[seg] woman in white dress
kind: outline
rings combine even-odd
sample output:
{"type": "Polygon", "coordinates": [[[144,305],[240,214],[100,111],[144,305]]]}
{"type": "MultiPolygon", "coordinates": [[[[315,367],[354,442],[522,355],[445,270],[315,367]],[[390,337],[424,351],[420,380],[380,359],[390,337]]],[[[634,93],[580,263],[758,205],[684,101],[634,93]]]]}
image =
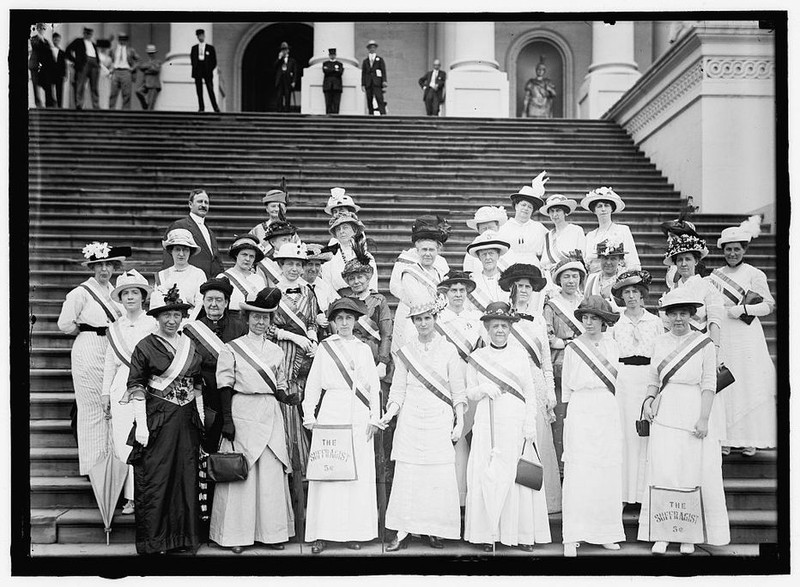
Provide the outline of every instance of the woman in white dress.
{"type": "Polygon", "coordinates": [[[94,275],[68,293],[58,319],[58,329],[65,334],[77,335],[71,351],[71,371],[77,409],[77,431],[79,470],[80,475],[88,475],[89,471],[106,452],[108,437],[108,422],[104,414],[101,398],[107,342],[107,328],[119,318],[122,313],[117,303],[109,297],[113,289],[110,280],[115,270],[121,269],[122,261],[132,253],[129,247],[111,247],[106,243],[93,242],[85,246],[82,251],[85,259],[81,264],[89,268],[94,275]]]}
{"type": "Polygon", "coordinates": [[[600,270],[600,264],[596,253],[597,243],[606,240],[624,243],[625,257],[621,263],[623,270],[631,270],[640,269],[641,265],[636,247],[630,229],[627,225],[617,223],[612,220],[612,214],[621,212],[625,207],[623,200],[610,187],[600,187],[588,193],[581,201],[581,207],[597,216],[598,227],[586,234],[586,238],[583,253],[590,274],[600,270]]]}
{"type": "Polygon", "coordinates": [[[189,258],[200,251],[200,247],[196,243],[191,233],[188,229],[177,228],[169,232],[166,240],[162,241],[162,247],[173,257],[173,265],[155,273],[155,284],[157,288],[150,300],[150,308],[157,308],[164,305],[164,294],[176,284],[187,302],[194,306],[189,312],[189,319],[195,319],[202,306],[202,295],[199,290],[200,286],[207,280],[204,270],[189,264],[189,258]]]}
{"type": "Polygon", "coordinates": [[[467,396],[477,404],[467,472],[468,484],[464,537],[468,542],[483,545],[484,552],[492,552],[496,541],[508,546],[517,546],[527,552],[533,551],[535,543],[551,542],[545,487],[537,491],[515,482],[518,461],[521,455],[532,461],[538,461],[533,445],[536,440],[536,393],[530,371],[519,367],[527,363],[528,357],[522,348],[508,344],[511,324],[519,320],[506,302],[495,302],[489,305],[481,318],[488,333],[491,344],[471,353],[467,373],[467,396]]]}
{"type": "Polygon", "coordinates": [[[253,272],[255,265],[264,258],[264,254],[260,248],[257,238],[248,233],[235,239],[228,252],[230,258],[235,261],[235,266],[217,275],[217,278],[226,277],[234,287],[228,307],[228,313],[234,317],[238,317],[239,305],[247,300],[254,297],[268,285],[261,274],[253,272]]]}
{"type": "Polygon", "coordinates": [[[546,199],[546,203],[539,209],[539,213],[548,216],[553,223],[553,228],[546,234],[541,259],[541,266],[543,270],[547,271],[559,262],[567,258],[569,253],[576,250],[583,251],[585,246],[585,233],[581,226],[568,222],[567,218],[576,208],[578,204],[573,200],[568,198],[561,194],[554,194],[546,199]]]}
{"type": "Polygon", "coordinates": [[[417,339],[408,342],[395,356],[395,369],[385,415],[381,421],[385,427],[398,414],[391,457],[396,463],[391,493],[386,514],[386,527],[398,532],[386,550],[391,552],[406,547],[405,539],[410,534],[426,535],[431,548],[443,548],[442,538],[456,540],[461,537],[459,495],[456,473],[454,443],[460,439],[467,402],[465,390],[465,367],[455,346],[434,330],[439,307],[434,301],[409,309],[409,317],[418,332],[417,339]]]}
{"type": "Polygon", "coordinates": [[[497,232],[500,239],[509,243],[513,262],[525,263],[539,266],[547,230],[542,223],[532,219],[532,215],[544,205],[545,183],[550,179],[545,177],[544,171],[532,180],[531,186],[524,186],[516,193],[510,196],[515,212],[514,217],[508,220],[497,232]]]}
{"type": "Polygon", "coordinates": [[[769,290],[767,278],[764,272],[743,261],[748,245],[760,232],[760,217],[756,216],[745,221],[738,227],[731,227],[723,230],[717,244],[724,254],[726,265],[713,271],[706,279],[722,293],[725,309],[720,330],[721,351],[736,380],[724,390],[727,432],[724,446],[743,447],[742,455],[753,456],[758,448],[774,448],[776,444],[776,374],[759,318],[774,312],[775,301],[769,290]],[[762,299],[757,304],[753,293],[762,299]]]}
{"type": "MultiPolygon", "coordinates": [[[[720,438],[715,435],[713,404],[715,400],[716,378],[716,360],[714,348],[707,336],[691,329],[691,316],[704,302],[687,288],[678,288],[662,297],[662,309],[666,312],[670,325],[670,332],[661,335],[655,340],[648,384],[648,399],[644,405],[644,415],[651,423],[648,450],[646,485],[676,489],[691,489],[700,486],[702,494],[702,507],[707,544],[724,545],[730,543],[730,532],[723,485],[721,455],[719,449],[720,438]]],[[[649,499],[643,499],[639,522],[638,540],[651,541],[649,499]]],[[[665,554],[668,542],[656,541],[651,549],[654,554],[665,554]]],[[[696,545],[682,542],[679,551],[684,554],[693,554],[696,545]]]]}
{"type": "Polygon", "coordinates": [[[416,331],[410,321],[406,320],[409,307],[423,303],[436,298],[438,285],[449,271],[449,266],[440,253],[449,236],[450,227],[446,220],[438,216],[427,215],[416,219],[412,226],[411,237],[414,248],[403,252],[399,255],[392,270],[389,287],[392,294],[398,299],[392,336],[392,352],[396,352],[409,341],[416,337],[416,331]]]}
{"type": "MultiPolygon", "coordinates": [[[[114,442],[114,449],[118,457],[123,463],[127,463],[131,448],[127,442],[135,418],[131,404],[119,404],[126,391],[132,352],[138,342],[143,338],[158,329],[157,320],[145,313],[143,306],[153,289],[137,270],[129,270],[118,277],[115,288],[111,293],[110,298],[123,306],[126,313],[110,326],[107,332],[108,345],[105,355],[105,361],[101,399],[106,417],[110,418],[114,442]]],[[[133,468],[130,464],[128,474],[124,486],[123,495],[126,500],[122,513],[128,515],[134,513],[134,482],[133,468]]]]}
{"type": "Polygon", "coordinates": [[[313,431],[315,425],[352,425],[354,457],[357,477],[354,481],[309,481],[305,539],[313,542],[312,552],[317,554],[325,550],[328,541],[348,543],[348,549],[360,550],[360,543],[372,540],[378,536],[378,519],[373,435],[380,427],[380,383],[370,347],[353,336],[353,327],[356,321],[367,310],[363,302],[350,298],[341,298],[331,303],[327,317],[335,326],[337,333],[323,341],[317,350],[306,384],[303,408],[303,426],[313,431]]]}
{"type": "Polygon", "coordinates": [[[536,446],[543,466],[544,484],[546,489],[548,513],[561,512],[561,482],[559,468],[554,445],[551,425],[556,419],[554,411],[556,404],[553,371],[546,323],[541,313],[534,309],[531,302],[534,292],[540,291],[545,285],[546,281],[538,267],[525,264],[514,264],[502,273],[499,282],[504,291],[510,291],[512,307],[515,313],[521,320],[512,324],[510,344],[522,346],[529,358],[529,364],[536,394],[536,419],[537,437],[536,446]]]}
{"type": "Polygon", "coordinates": [[[639,420],[646,392],[654,340],[664,332],[660,318],[646,310],[644,304],[652,279],[648,271],[634,271],[623,272],[612,287],[612,292],[624,309],[613,329],[612,334],[619,347],[620,356],[616,389],[616,397],[619,409],[623,436],[622,471],[622,500],[627,503],[641,503],[644,489],[647,438],[637,435],[635,422],[639,420]]]}
{"type": "Polygon", "coordinates": [[[564,423],[563,538],[565,556],[575,558],[580,541],[601,545],[607,550],[619,550],[619,542],[625,540],[622,518],[622,434],[615,390],[619,352],[617,344],[604,330],[618,322],[619,316],[604,299],[598,296],[589,296],[583,300],[573,315],[582,321],[585,332],[575,339],[566,347],[562,375],[562,400],[568,404],[567,413],[564,423]]]}
{"type": "MultiPolygon", "coordinates": [[[[466,220],[466,225],[473,230],[475,230],[479,235],[489,230],[496,232],[508,221],[505,207],[481,206],[475,213],[472,219],[466,220]]],[[[463,271],[470,273],[476,273],[481,272],[483,268],[478,258],[473,256],[469,253],[465,253],[463,264],[463,271]]],[[[498,261],[498,265],[501,270],[506,269],[510,264],[505,260],[511,258],[505,256],[498,261]]]]}

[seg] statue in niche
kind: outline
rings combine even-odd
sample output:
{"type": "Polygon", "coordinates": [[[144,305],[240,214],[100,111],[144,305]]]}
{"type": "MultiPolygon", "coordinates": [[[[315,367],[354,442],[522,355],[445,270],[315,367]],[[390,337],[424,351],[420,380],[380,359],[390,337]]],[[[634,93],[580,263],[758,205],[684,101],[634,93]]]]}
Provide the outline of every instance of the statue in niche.
{"type": "Polygon", "coordinates": [[[529,79],[525,86],[525,95],[523,105],[522,117],[537,118],[553,118],[553,101],[557,93],[554,85],[547,76],[547,68],[544,61],[544,57],[540,55],[540,60],[536,67],[535,73],[536,77],[529,79]]]}

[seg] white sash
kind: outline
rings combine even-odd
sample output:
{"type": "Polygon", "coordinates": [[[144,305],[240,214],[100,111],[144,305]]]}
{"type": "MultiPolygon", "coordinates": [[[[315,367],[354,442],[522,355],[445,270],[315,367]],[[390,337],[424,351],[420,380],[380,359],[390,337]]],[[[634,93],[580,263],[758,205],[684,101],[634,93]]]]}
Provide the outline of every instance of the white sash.
{"type": "Polygon", "coordinates": [[[477,310],[481,312],[485,312],[486,308],[492,301],[486,293],[481,290],[476,288],[476,289],[466,295],[468,299],[477,310]]]}
{"type": "Polygon", "coordinates": [[[120,331],[120,326],[118,322],[116,322],[108,327],[107,334],[110,346],[117,357],[123,364],[129,368],[131,367],[131,362],[132,350],[128,345],[120,331]]]}
{"type": "Polygon", "coordinates": [[[152,375],[148,383],[150,387],[162,392],[166,389],[178,378],[184,373],[189,366],[194,354],[194,344],[188,337],[180,336],[177,348],[171,363],[165,372],[161,375],[152,375]]]}
{"type": "Polygon", "coordinates": [[[279,307],[282,312],[285,316],[299,327],[303,336],[307,336],[307,324],[290,308],[288,304],[282,296],[279,302],[279,307]]]}
{"type": "Polygon", "coordinates": [[[741,304],[746,294],[746,290],[734,280],[726,275],[719,269],[715,269],[709,276],[712,284],[735,305],[741,304]]]}
{"type": "Polygon", "coordinates": [[[363,315],[358,318],[358,323],[360,327],[370,335],[377,341],[380,342],[381,336],[376,323],[371,319],[365,315],[363,315]]]}
{"type": "Polygon", "coordinates": [[[259,269],[263,272],[269,284],[271,283],[273,286],[281,280],[282,276],[281,272],[279,270],[276,274],[276,268],[271,264],[276,262],[266,258],[261,261],[257,265],[259,269]]]}
{"type": "Polygon", "coordinates": [[[225,344],[222,341],[209,327],[199,320],[188,322],[183,326],[183,333],[192,338],[195,342],[203,347],[216,359],[225,344]]]}
{"type": "Polygon", "coordinates": [[[430,289],[435,293],[437,290],[439,281],[438,281],[428,272],[422,269],[418,261],[412,259],[405,253],[403,253],[398,257],[396,262],[401,263],[405,265],[401,272],[401,276],[406,273],[410,274],[419,282],[430,289]]]}
{"type": "Polygon", "coordinates": [[[562,253],[558,246],[556,239],[556,234],[555,229],[551,229],[548,233],[545,234],[545,245],[544,250],[549,260],[549,264],[556,264],[568,257],[562,253]]]}
{"type": "Polygon", "coordinates": [[[570,346],[578,355],[591,369],[611,392],[615,395],[615,387],[618,371],[599,350],[592,346],[586,345],[581,339],[575,339],[571,342],[570,346]]]}
{"type": "Polygon", "coordinates": [[[522,327],[523,320],[519,322],[511,325],[511,333],[517,341],[521,344],[538,368],[542,369],[542,356],[543,350],[541,340],[528,329],[522,327]]]}
{"type": "Polygon", "coordinates": [[[658,365],[657,370],[662,387],[668,383],[669,379],[694,355],[702,349],[706,345],[713,342],[709,337],[696,332],[694,332],[686,343],[677,348],[658,365]]]}
{"type": "Polygon", "coordinates": [[[437,321],[435,325],[435,330],[450,342],[455,345],[463,361],[467,361],[468,357],[478,346],[480,338],[478,329],[474,329],[476,339],[472,341],[456,327],[449,324],[442,324],[437,321]]]}
{"type": "Polygon", "coordinates": [[[497,364],[487,364],[485,358],[476,356],[476,354],[471,354],[468,358],[468,363],[472,365],[477,371],[483,375],[504,392],[510,393],[525,403],[525,399],[521,383],[515,374],[501,366],[497,364]]]}
{"type": "Polygon", "coordinates": [[[102,290],[93,278],[82,283],[81,286],[88,292],[95,302],[99,304],[111,323],[115,322],[122,314],[121,310],[109,299],[109,292],[102,290]]]}
{"type": "Polygon", "coordinates": [[[262,358],[255,354],[249,346],[239,339],[228,342],[229,349],[230,347],[235,354],[239,356],[255,370],[270,388],[273,394],[278,390],[276,376],[274,371],[274,367],[264,362],[262,358]]]}
{"type": "Polygon", "coordinates": [[[334,362],[347,387],[353,391],[357,397],[364,405],[368,410],[370,407],[370,402],[364,391],[357,385],[346,365],[350,365],[355,374],[355,362],[350,356],[341,339],[338,335],[333,335],[321,342],[320,347],[324,348],[334,362]]]}
{"type": "Polygon", "coordinates": [[[550,304],[556,315],[570,327],[576,335],[582,334],[584,332],[584,328],[581,322],[576,319],[573,312],[564,306],[564,302],[557,297],[555,297],[548,300],[548,304],[550,304]]]}
{"type": "Polygon", "coordinates": [[[406,345],[397,352],[397,356],[403,363],[411,374],[428,390],[451,407],[453,404],[448,384],[443,377],[434,371],[429,370],[419,359],[417,355],[411,347],[406,345]]]}

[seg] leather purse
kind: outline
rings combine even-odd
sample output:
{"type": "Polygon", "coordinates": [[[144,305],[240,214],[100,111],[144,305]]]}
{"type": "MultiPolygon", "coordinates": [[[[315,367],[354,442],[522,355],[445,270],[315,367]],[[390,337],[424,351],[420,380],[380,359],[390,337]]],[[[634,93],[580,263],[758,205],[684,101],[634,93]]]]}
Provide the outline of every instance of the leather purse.
{"type": "Polygon", "coordinates": [[[734,382],[735,378],[727,366],[723,365],[717,372],[717,386],[716,393],[718,393],[734,382]]]}
{"type": "Polygon", "coordinates": [[[650,421],[643,417],[643,411],[645,403],[651,398],[648,396],[643,400],[641,408],[639,420],[635,421],[635,428],[638,436],[643,437],[649,437],[650,433],[650,421]]]}
{"type": "Polygon", "coordinates": [[[231,445],[233,452],[218,452],[209,454],[207,463],[208,471],[208,477],[217,483],[235,482],[247,479],[248,475],[248,466],[247,461],[243,453],[235,452],[235,447],[232,440],[231,445]]]}
{"type": "MultiPolygon", "coordinates": [[[[522,456],[518,459],[515,483],[516,483],[537,491],[541,489],[543,482],[543,468],[541,464],[527,459],[522,456]]],[[[540,461],[538,450],[534,442],[532,445],[540,461]]],[[[523,454],[525,445],[523,442],[523,454]]]]}
{"type": "MultiPolygon", "coordinates": [[[[755,292],[751,291],[747,291],[742,301],[742,305],[751,305],[758,304],[763,302],[763,298],[755,292]]],[[[748,325],[752,323],[756,316],[747,315],[743,313],[739,317],[739,319],[748,325]]]]}

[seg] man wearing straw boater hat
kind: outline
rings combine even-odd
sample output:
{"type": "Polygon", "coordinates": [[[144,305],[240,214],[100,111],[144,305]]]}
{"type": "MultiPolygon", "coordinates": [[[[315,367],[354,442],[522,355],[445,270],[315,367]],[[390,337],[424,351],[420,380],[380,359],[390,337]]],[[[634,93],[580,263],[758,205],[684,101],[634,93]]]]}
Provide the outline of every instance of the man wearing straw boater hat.
{"type": "MultiPolygon", "coordinates": [[[[224,270],[220,259],[216,235],[206,224],[206,217],[210,208],[210,201],[209,196],[204,189],[195,189],[190,192],[188,201],[189,209],[188,217],[177,220],[170,225],[165,233],[164,240],[168,238],[169,232],[177,228],[182,228],[190,231],[195,242],[200,248],[199,252],[191,256],[190,263],[203,271],[207,277],[216,276],[224,270]]],[[[173,264],[172,256],[165,250],[162,259],[161,269],[165,269],[173,264]]]]}
{"type": "Polygon", "coordinates": [[[157,52],[157,47],[153,44],[148,44],[146,48],[147,59],[138,65],[138,69],[142,72],[143,78],[139,87],[136,91],[136,95],[140,102],[142,110],[146,110],[151,111],[155,109],[155,105],[158,95],[162,89],[160,77],[162,64],[161,60],[156,58],[157,52]]]}

